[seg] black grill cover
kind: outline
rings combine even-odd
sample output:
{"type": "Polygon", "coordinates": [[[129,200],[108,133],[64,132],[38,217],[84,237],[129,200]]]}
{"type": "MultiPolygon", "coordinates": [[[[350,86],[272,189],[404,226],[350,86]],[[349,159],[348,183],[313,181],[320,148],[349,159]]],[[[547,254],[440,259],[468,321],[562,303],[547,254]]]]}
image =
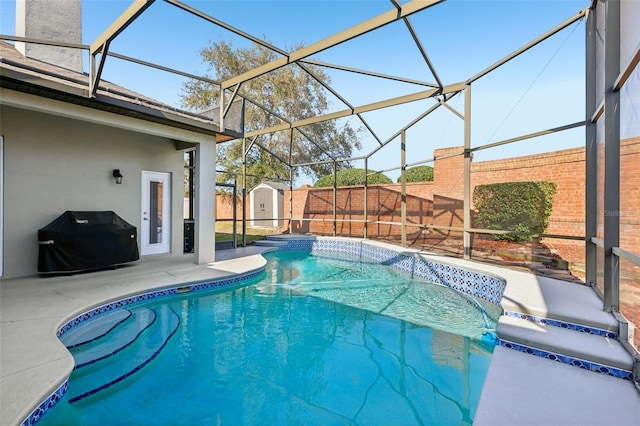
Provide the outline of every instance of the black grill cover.
{"type": "Polygon", "coordinates": [[[91,212],[67,211],[38,232],[39,249],[38,272],[43,273],[70,273],[102,268],[121,264],[139,259],[136,228],[125,221],[112,211],[95,211],[91,212]]]}

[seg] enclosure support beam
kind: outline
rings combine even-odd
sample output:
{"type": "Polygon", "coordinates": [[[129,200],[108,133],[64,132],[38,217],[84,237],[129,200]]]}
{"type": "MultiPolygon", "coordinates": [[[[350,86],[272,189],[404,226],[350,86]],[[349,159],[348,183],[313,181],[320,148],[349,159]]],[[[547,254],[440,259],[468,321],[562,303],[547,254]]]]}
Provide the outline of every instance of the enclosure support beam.
{"type": "Polygon", "coordinates": [[[225,90],[221,88],[219,95],[219,127],[221,131],[224,131],[225,127],[224,121],[225,115],[224,107],[225,105],[225,90]]]}
{"type": "Polygon", "coordinates": [[[293,134],[293,129],[291,129],[290,134],[289,159],[289,190],[290,198],[289,203],[290,207],[289,212],[289,234],[292,235],[293,226],[292,222],[293,216],[293,182],[294,176],[293,167],[292,162],[293,164],[293,143],[294,139],[293,134]]]}
{"type": "Polygon", "coordinates": [[[586,283],[595,288],[597,284],[597,246],[592,242],[592,238],[597,237],[597,173],[598,163],[597,124],[597,120],[592,120],[598,107],[596,89],[596,70],[597,64],[596,60],[597,8],[593,8],[588,11],[586,23],[586,74],[585,78],[586,84],[585,92],[586,98],[585,158],[585,241],[585,265],[586,283]]]}
{"type": "Polygon", "coordinates": [[[436,103],[409,123],[409,124],[405,125],[402,129],[398,131],[385,140],[382,145],[377,147],[371,151],[368,155],[369,158],[376,153],[385,146],[394,140],[399,136],[402,131],[407,130],[419,122],[441,106],[441,103],[436,103]]]}
{"type": "Polygon", "coordinates": [[[464,137],[464,180],[463,221],[463,226],[465,230],[463,233],[463,243],[464,259],[470,259],[471,255],[471,233],[467,230],[472,227],[471,220],[471,154],[471,85],[467,85],[465,89],[464,137]]]}
{"type": "MultiPolygon", "coordinates": [[[[246,147],[246,138],[243,138],[242,143],[242,153],[243,151],[242,160],[242,218],[242,246],[246,247],[246,223],[247,217],[246,218],[247,195],[247,189],[246,180],[247,176],[246,161],[247,148],[246,147]]],[[[255,140],[252,141],[252,145],[255,140]]]]}
{"type": "Polygon", "coordinates": [[[236,175],[234,175],[234,182],[232,192],[233,197],[232,218],[233,216],[232,229],[233,241],[232,245],[233,249],[237,248],[237,201],[236,203],[237,197],[237,182],[236,175]]]}
{"type": "MultiPolygon", "coordinates": [[[[437,73],[422,44],[413,26],[408,18],[404,16],[403,20],[413,39],[424,60],[437,82],[438,87],[442,88],[443,84],[437,73]]],[[[393,2],[398,5],[397,7],[399,8],[399,3],[393,2]]]]}
{"type": "Polygon", "coordinates": [[[605,62],[604,66],[605,76],[604,82],[605,92],[605,161],[604,184],[604,306],[605,310],[610,312],[619,311],[619,258],[613,254],[613,248],[619,246],[620,172],[620,92],[615,90],[615,84],[620,72],[620,0],[610,0],[605,3],[605,62]]]}
{"type": "MultiPolygon", "coordinates": [[[[295,128],[331,120],[350,116],[356,114],[364,113],[416,101],[426,99],[437,96],[441,94],[447,95],[456,93],[464,90],[465,83],[455,83],[457,84],[448,85],[441,89],[431,89],[397,97],[356,107],[352,109],[348,109],[299,120],[289,123],[280,124],[267,128],[246,132],[244,136],[249,137],[286,130],[290,128],[295,128]]],[[[435,105],[440,106],[440,104],[435,105]]]]}
{"type": "Polygon", "coordinates": [[[239,83],[245,82],[252,79],[285,66],[290,63],[303,59],[352,39],[376,29],[401,19],[404,17],[428,8],[444,0],[414,0],[407,3],[403,4],[400,10],[393,9],[375,17],[320,41],[304,47],[292,52],[288,55],[253,69],[223,82],[223,89],[234,86],[239,83]]]}
{"type": "Polygon", "coordinates": [[[332,64],[311,59],[299,60],[299,63],[303,63],[345,71],[369,76],[401,82],[424,86],[436,88],[437,84],[421,81],[390,75],[375,72],[348,67],[340,65],[332,64]]]}
{"type": "Polygon", "coordinates": [[[401,134],[401,177],[401,243],[402,247],[407,247],[406,230],[406,219],[407,213],[406,198],[406,131],[403,130],[401,134]]]}
{"type": "Polygon", "coordinates": [[[364,157],[364,177],[363,200],[363,214],[364,222],[363,227],[364,225],[363,237],[366,239],[368,236],[368,157],[364,157]]]}
{"type": "Polygon", "coordinates": [[[293,183],[294,177],[293,166],[290,166],[289,185],[289,235],[293,234],[293,222],[292,224],[293,218],[293,183]]]}
{"type": "Polygon", "coordinates": [[[95,97],[100,80],[109,45],[113,39],[114,39],[123,31],[142,13],[156,0],[135,0],[98,38],[91,43],[90,48],[90,97],[95,97]],[[99,53],[101,56],[97,69],[95,63],[95,58],[99,53]]]}
{"type": "Polygon", "coordinates": [[[337,163],[335,160],[333,163],[333,204],[333,234],[334,238],[337,234],[337,221],[336,223],[337,215],[337,210],[336,206],[337,202],[337,163]]]}

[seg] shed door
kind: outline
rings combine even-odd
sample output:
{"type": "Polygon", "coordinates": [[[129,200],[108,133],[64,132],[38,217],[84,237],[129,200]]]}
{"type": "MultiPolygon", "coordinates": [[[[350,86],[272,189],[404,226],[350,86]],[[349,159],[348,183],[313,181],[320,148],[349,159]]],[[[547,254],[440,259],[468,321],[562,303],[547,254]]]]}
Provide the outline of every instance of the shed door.
{"type": "Polygon", "coordinates": [[[170,249],[170,230],[171,226],[170,205],[170,174],[161,172],[152,172],[142,171],[142,182],[141,229],[140,236],[141,254],[144,255],[164,253],[168,253],[170,249]]]}
{"type": "Polygon", "coordinates": [[[273,209],[272,190],[268,188],[257,188],[253,193],[255,198],[254,201],[254,224],[257,226],[271,226],[272,222],[268,219],[273,219],[273,209]]]}

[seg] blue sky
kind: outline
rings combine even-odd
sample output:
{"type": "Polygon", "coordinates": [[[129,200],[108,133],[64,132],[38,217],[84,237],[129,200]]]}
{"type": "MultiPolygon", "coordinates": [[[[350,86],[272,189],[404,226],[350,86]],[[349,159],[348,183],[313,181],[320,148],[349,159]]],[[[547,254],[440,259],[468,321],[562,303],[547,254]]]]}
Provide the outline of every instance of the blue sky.
{"type": "MultiPolygon", "coordinates": [[[[584,21],[580,21],[472,85],[472,145],[477,146],[524,134],[579,121],[584,118],[584,21]]],[[[447,85],[463,81],[588,6],[589,0],[450,0],[410,17],[411,21],[442,81],[447,85]]],[[[187,4],[285,50],[299,43],[310,44],[393,8],[387,0],[307,1],[221,1],[183,0],[187,4]]],[[[223,29],[185,12],[161,0],[157,1],[111,44],[112,51],[194,74],[207,74],[206,66],[201,63],[198,52],[214,40],[225,39],[240,47],[249,43],[223,29]]],[[[434,80],[404,24],[399,22],[312,56],[321,61],[388,74],[429,81],[434,80]]],[[[108,57],[103,78],[175,106],[179,105],[183,78],[108,57]]],[[[431,158],[434,148],[463,145],[462,120],[444,108],[439,108],[434,114],[407,132],[409,163],[431,158]]],[[[334,86],[350,103],[357,106],[424,89],[420,86],[392,83],[339,71],[329,71],[334,86]]],[[[579,129],[476,153],[475,161],[534,153],[578,146],[584,144],[584,131],[579,129]]],[[[127,0],[83,0],[83,43],[88,44],[104,31],[131,3],[127,0]]],[[[366,113],[365,118],[383,141],[433,104],[432,100],[366,113]]],[[[399,166],[399,141],[395,141],[370,158],[369,167],[383,169],[399,166]]],[[[14,34],[15,0],[0,0],[0,34],[14,34]]],[[[378,144],[373,138],[364,136],[362,155],[378,144]]],[[[464,100],[455,98],[449,103],[463,113],[464,100]]],[[[345,109],[337,100],[331,104],[334,110],[345,109]]],[[[399,172],[390,172],[393,179],[399,172]]]]}

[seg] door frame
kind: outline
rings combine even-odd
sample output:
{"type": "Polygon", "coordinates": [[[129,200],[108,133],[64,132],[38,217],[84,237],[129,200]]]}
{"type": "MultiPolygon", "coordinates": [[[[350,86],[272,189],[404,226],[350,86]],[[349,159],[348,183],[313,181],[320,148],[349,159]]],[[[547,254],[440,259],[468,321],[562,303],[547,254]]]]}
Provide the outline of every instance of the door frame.
{"type": "Polygon", "coordinates": [[[171,228],[172,224],[171,211],[171,173],[167,172],[158,172],[141,170],[141,230],[139,235],[141,256],[166,253],[171,252],[171,228]],[[161,242],[157,243],[153,243],[149,241],[151,220],[150,220],[148,207],[151,200],[150,182],[158,182],[162,183],[161,230],[161,242]]]}

